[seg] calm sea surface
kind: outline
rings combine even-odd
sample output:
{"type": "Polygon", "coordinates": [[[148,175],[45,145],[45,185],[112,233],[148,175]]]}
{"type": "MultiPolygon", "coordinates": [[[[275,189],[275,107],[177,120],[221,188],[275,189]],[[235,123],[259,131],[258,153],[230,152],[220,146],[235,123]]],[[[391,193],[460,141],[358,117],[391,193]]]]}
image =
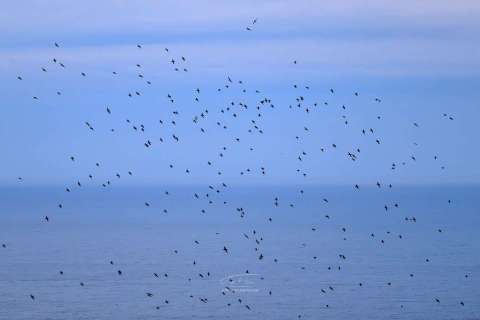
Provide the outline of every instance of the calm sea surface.
{"type": "Polygon", "coordinates": [[[174,187],[98,189],[78,189],[69,194],[60,188],[0,188],[0,243],[7,247],[0,249],[0,319],[76,319],[299,319],[358,319],[480,319],[480,186],[424,187],[364,188],[357,191],[350,187],[256,187],[220,188],[218,193],[205,187],[174,187]],[[415,216],[416,222],[406,220],[415,216]],[[278,207],[273,205],[278,196],[278,207]]]}

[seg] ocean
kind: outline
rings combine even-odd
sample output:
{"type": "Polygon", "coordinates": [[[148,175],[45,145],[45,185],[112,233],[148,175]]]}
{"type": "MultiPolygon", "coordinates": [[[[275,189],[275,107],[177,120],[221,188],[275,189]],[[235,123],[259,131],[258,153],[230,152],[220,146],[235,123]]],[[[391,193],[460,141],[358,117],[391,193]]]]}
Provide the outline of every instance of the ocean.
{"type": "Polygon", "coordinates": [[[154,186],[147,187],[78,188],[69,193],[60,187],[0,187],[0,244],[6,244],[0,251],[0,320],[33,319],[299,319],[480,319],[480,186],[425,186],[363,187],[357,190],[350,186],[240,186],[234,187],[154,186]]]}

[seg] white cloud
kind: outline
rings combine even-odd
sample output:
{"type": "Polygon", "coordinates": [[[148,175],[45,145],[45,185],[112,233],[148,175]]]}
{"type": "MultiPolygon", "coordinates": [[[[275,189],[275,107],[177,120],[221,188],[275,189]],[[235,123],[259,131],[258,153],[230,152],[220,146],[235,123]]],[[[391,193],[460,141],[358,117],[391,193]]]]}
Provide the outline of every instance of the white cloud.
{"type": "Polygon", "coordinates": [[[365,22],[378,26],[394,24],[407,27],[411,25],[479,25],[478,18],[480,14],[480,3],[476,1],[422,0],[386,1],[376,0],[364,1],[356,0],[340,1],[336,0],[318,1],[303,0],[287,1],[216,1],[201,0],[187,1],[166,0],[162,1],[150,0],[128,1],[115,0],[101,1],[74,1],[52,0],[47,2],[40,0],[23,0],[3,3],[0,15],[0,29],[3,33],[26,34],[50,33],[52,36],[69,33],[114,33],[145,32],[155,30],[159,32],[177,32],[216,28],[227,29],[242,28],[257,16],[264,28],[286,26],[310,20],[320,24],[326,22],[342,24],[365,22]]]}
{"type": "Polygon", "coordinates": [[[54,57],[60,59],[72,68],[87,68],[91,72],[98,68],[103,69],[127,68],[140,62],[148,68],[155,68],[159,66],[167,66],[172,55],[178,60],[181,55],[186,56],[188,60],[188,68],[193,72],[210,73],[220,72],[225,73],[232,72],[243,73],[243,70],[255,70],[255,75],[274,75],[291,73],[295,71],[334,74],[421,75],[478,75],[480,64],[477,58],[480,53],[478,44],[461,40],[387,39],[356,40],[342,41],[331,39],[308,39],[248,40],[233,42],[218,42],[206,44],[199,42],[148,44],[140,50],[134,45],[108,46],[93,46],[69,48],[12,49],[0,51],[0,67],[5,72],[20,66],[36,70],[54,57]],[[165,46],[170,48],[169,55],[164,52],[165,46]],[[294,59],[299,61],[295,67],[292,63],[294,59]]]}
{"type": "Polygon", "coordinates": [[[297,69],[314,73],[322,72],[340,74],[422,75],[477,74],[480,69],[478,60],[480,45],[474,40],[480,25],[480,2],[440,0],[370,1],[351,0],[347,1],[209,1],[205,0],[187,1],[122,0],[67,2],[60,0],[45,1],[31,0],[4,3],[0,16],[0,32],[11,40],[0,51],[0,68],[5,72],[36,67],[57,55],[73,66],[120,66],[135,63],[140,59],[145,63],[153,65],[163,63],[164,47],[169,46],[176,55],[186,55],[191,62],[191,69],[203,72],[240,72],[254,68],[256,74],[271,75],[290,72],[292,59],[300,61],[297,69]],[[256,16],[259,20],[256,31],[249,34],[243,28],[256,16]],[[140,54],[135,47],[137,35],[140,43],[147,38],[140,54]],[[51,47],[54,40],[66,45],[59,50],[51,47]],[[121,41],[125,35],[129,39],[121,41]]]}

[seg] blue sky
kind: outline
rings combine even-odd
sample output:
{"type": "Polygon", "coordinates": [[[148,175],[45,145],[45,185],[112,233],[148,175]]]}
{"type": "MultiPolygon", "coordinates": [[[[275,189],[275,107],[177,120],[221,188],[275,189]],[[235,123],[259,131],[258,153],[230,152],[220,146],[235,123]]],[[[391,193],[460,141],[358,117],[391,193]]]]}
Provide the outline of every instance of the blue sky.
{"type": "Polygon", "coordinates": [[[68,185],[92,173],[101,181],[114,177],[116,172],[134,171],[134,177],[116,182],[124,185],[217,183],[223,180],[233,184],[322,184],[372,183],[378,180],[400,183],[480,183],[480,154],[477,147],[480,92],[480,46],[477,39],[480,28],[480,4],[474,1],[283,1],[135,1],[88,1],[69,3],[62,1],[20,1],[4,4],[0,16],[0,76],[2,103],[0,114],[1,168],[0,185],[17,184],[17,177],[22,176],[26,185],[68,185]],[[329,106],[308,114],[288,107],[301,94],[308,103],[329,101],[329,106]],[[232,101],[247,103],[252,107],[235,120],[218,112],[232,101]],[[208,133],[203,137],[191,120],[205,108],[212,112],[204,125],[208,133]],[[261,97],[271,98],[276,109],[266,109],[261,120],[253,109],[261,97]],[[363,127],[375,127],[375,137],[381,138],[382,144],[378,146],[358,134],[363,127]],[[266,132],[263,136],[248,134],[245,129],[251,119],[257,119],[266,132]],[[226,83],[227,76],[244,82],[245,94],[237,84],[219,94],[215,90],[226,83]],[[179,61],[182,55],[189,73],[174,72],[168,61],[173,58],[179,61]],[[361,158],[354,164],[345,157],[345,153],[361,146],[361,158]],[[136,134],[124,121],[128,119],[147,128],[144,135],[136,134]],[[167,140],[146,151],[143,141],[160,137],[167,140]],[[409,162],[400,170],[391,172],[390,163],[409,162]],[[242,178],[238,173],[248,167],[257,172],[242,178]],[[158,124],[158,119],[178,121],[176,126],[158,124]],[[303,150],[309,153],[300,165],[295,159],[303,150]],[[338,149],[321,153],[319,149],[337,143],[338,149]],[[216,120],[228,123],[229,130],[217,129],[216,120]],[[194,102],[195,88],[201,88],[200,103],[194,102]],[[293,89],[293,84],[311,87],[308,92],[293,89]],[[127,92],[142,91],[141,97],[128,98],[127,92]],[[298,167],[309,174],[305,180],[295,172],[298,167]],[[228,146],[225,159],[217,158],[223,146],[228,146]],[[137,77],[139,72],[153,83],[149,86],[137,77]],[[179,135],[182,142],[174,143],[170,138],[172,133],[179,135]],[[245,30],[255,17],[258,21],[250,32],[245,30]],[[67,66],[64,70],[51,61],[55,58],[67,66]],[[97,129],[93,133],[84,125],[86,120],[97,129]],[[176,98],[173,106],[166,97],[168,93],[176,98]],[[267,168],[267,176],[259,174],[261,165],[267,168]],[[413,153],[419,159],[414,163],[407,161],[413,153]],[[444,118],[443,113],[454,116],[454,122],[444,118]],[[374,97],[382,97],[382,104],[373,103],[374,97]],[[301,131],[306,124],[310,128],[309,135],[301,131]],[[112,110],[112,116],[105,112],[107,104],[112,110]],[[101,170],[94,167],[95,162],[102,162],[101,170]],[[341,116],[350,119],[346,128],[341,116]],[[74,164],[69,159],[71,154],[78,158],[74,164]],[[210,160],[215,163],[214,168],[204,164],[210,160]],[[234,144],[233,137],[241,138],[240,144],[234,144]],[[175,169],[168,169],[169,163],[175,163],[175,169]],[[293,137],[303,135],[300,143],[293,137]],[[249,152],[249,146],[255,146],[255,152],[249,152]],[[328,92],[335,87],[335,96],[328,92]],[[339,109],[344,103],[348,110],[339,109]]]}

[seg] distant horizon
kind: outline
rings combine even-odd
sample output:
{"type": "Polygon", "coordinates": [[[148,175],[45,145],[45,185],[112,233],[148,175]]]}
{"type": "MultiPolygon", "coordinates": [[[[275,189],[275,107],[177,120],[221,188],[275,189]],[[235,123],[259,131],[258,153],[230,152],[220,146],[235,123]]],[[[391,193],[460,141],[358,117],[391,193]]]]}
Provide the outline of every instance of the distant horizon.
{"type": "MultiPolygon", "coordinates": [[[[233,183],[229,183],[228,186],[233,188],[240,187],[250,188],[251,187],[302,187],[332,187],[353,188],[355,185],[344,183],[345,184],[337,183],[307,183],[303,184],[283,183],[276,183],[260,182],[258,183],[247,183],[243,184],[233,183]]],[[[108,191],[112,189],[133,188],[139,188],[143,187],[148,188],[175,187],[190,187],[195,188],[209,186],[207,185],[217,186],[222,183],[212,183],[206,182],[202,184],[182,184],[178,183],[156,184],[151,184],[147,183],[112,185],[108,191]]],[[[400,187],[472,187],[480,187],[480,183],[474,182],[448,182],[444,183],[393,183],[391,188],[400,187]]],[[[69,185],[53,184],[15,184],[0,184],[0,188],[57,188],[63,190],[69,185]]],[[[377,189],[376,182],[371,182],[369,183],[359,183],[359,187],[372,188],[370,187],[377,189]]],[[[105,190],[105,188],[99,185],[86,185],[81,187],[84,189],[94,189],[105,190]]],[[[388,183],[382,186],[383,189],[388,189],[388,183]]]]}

